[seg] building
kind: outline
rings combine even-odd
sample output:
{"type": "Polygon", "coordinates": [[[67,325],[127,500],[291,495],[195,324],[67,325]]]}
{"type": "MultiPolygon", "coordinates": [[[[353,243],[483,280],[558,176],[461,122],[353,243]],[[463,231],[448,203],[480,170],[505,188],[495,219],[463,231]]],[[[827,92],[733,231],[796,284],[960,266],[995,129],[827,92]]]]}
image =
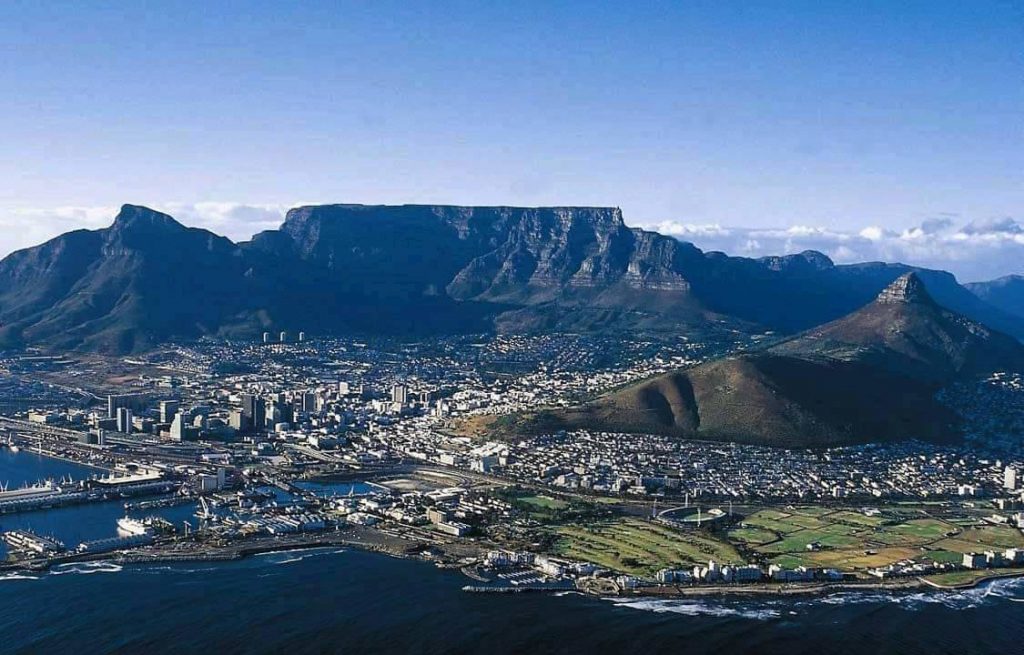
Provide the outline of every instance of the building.
{"type": "Polygon", "coordinates": [[[124,408],[139,412],[145,409],[148,400],[146,394],[125,394],[121,395],[108,395],[107,402],[107,418],[117,418],[117,409],[124,408]]]}
{"type": "Polygon", "coordinates": [[[392,403],[406,404],[408,401],[408,387],[403,384],[395,384],[392,389],[392,403]]]}
{"type": "Polygon", "coordinates": [[[279,339],[280,343],[286,343],[287,341],[288,333],[285,331],[281,331],[279,335],[279,339]]]}
{"type": "Polygon", "coordinates": [[[264,430],[267,422],[266,407],[265,401],[262,398],[252,394],[243,394],[241,398],[241,415],[239,431],[245,433],[264,430]]]}
{"type": "Polygon", "coordinates": [[[125,407],[121,407],[116,410],[117,427],[117,431],[126,434],[131,434],[133,430],[133,417],[131,409],[125,407]]]}
{"type": "Polygon", "coordinates": [[[985,553],[965,553],[962,557],[962,564],[965,568],[974,569],[981,569],[987,567],[987,559],[985,553]]]}
{"type": "Polygon", "coordinates": [[[176,400],[163,400],[159,402],[159,417],[160,423],[169,424],[174,418],[179,409],[179,402],[176,400]]]}
{"type": "Polygon", "coordinates": [[[264,344],[269,344],[270,342],[270,332],[265,331],[262,336],[262,340],[264,344]]]}
{"type": "Polygon", "coordinates": [[[1017,473],[1014,468],[1007,466],[1004,470],[1003,487],[1012,491],[1016,490],[1018,486],[1017,473]]]}

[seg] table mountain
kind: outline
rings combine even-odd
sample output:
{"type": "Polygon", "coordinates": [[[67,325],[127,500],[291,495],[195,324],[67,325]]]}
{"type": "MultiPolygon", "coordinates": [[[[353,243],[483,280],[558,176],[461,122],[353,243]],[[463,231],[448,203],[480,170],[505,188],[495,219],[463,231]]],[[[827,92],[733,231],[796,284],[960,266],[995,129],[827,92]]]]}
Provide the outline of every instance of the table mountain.
{"type": "MultiPolygon", "coordinates": [[[[289,211],[280,229],[260,233],[247,242],[236,243],[205,230],[188,228],[166,215],[140,206],[125,205],[108,229],[70,232],[38,246],[16,252],[0,261],[0,346],[35,345],[116,353],[143,350],[165,340],[214,335],[252,338],[264,330],[306,331],[311,334],[378,334],[411,335],[489,331],[579,331],[620,330],[702,334],[717,330],[776,330],[789,334],[835,319],[863,304],[910,267],[877,263],[837,266],[817,251],[755,260],[710,252],[656,233],[625,226],[620,209],[596,207],[513,208],[501,207],[328,205],[301,207],[289,211]]],[[[941,304],[1015,336],[1024,335],[1024,320],[997,310],[963,287],[947,272],[920,270],[921,278],[941,304]]]]}

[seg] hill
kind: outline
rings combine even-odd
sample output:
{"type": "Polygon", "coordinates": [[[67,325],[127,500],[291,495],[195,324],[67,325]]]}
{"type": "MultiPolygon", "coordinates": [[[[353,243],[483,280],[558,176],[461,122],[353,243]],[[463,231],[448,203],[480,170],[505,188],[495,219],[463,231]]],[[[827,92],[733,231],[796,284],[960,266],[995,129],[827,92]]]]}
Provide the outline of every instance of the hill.
{"type": "Polygon", "coordinates": [[[946,383],[996,370],[1024,370],[1024,345],[936,304],[916,274],[909,273],[897,279],[865,307],[837,321],[809,331],[767,350],[710,362],[688,370],[673,372],[619,391],[576,409],[542,412],[526,419],[517,427],[532,431],[584,428],[594,430],[663,434],[680,437],[735,441],[787,447],[813,447],[914,438],[936,441],[952,440],[959,434],[955,415],[935,400],[935,393],[946,383]]]}

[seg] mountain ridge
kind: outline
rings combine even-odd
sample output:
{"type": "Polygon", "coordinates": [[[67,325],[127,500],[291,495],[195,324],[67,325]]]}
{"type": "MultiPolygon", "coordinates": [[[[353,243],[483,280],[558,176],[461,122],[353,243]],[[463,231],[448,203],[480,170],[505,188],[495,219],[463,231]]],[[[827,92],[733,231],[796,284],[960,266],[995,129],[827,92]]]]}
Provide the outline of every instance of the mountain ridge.
{"type": "Polygon", "coordinates": [[[892,264],[837,265],[817,251],[751,260],[702,250],[692,244],[625,224],[621,210],[613,207],[466,207],[450,205],[332,205],[299,206],[288,212],[281,226],[237,243],[207,230],[184,226],[170,216],[139,205],[125,205],[108,228],[73,231],[0,259],[0,346],[38,345],[116,353],[144,350],[168,339],[190,339],[206,335],[250,338],[267,329],[329,334],[372,333],[419,335],[438,332],[635,330],[659,332],[774,329],[788,334],[831,320],[856,308],[903,272],[918,269],[929,288],[943,303],[999,329],[1024,337],[1024,323],[980,301],[948,273],[892,264]]]}

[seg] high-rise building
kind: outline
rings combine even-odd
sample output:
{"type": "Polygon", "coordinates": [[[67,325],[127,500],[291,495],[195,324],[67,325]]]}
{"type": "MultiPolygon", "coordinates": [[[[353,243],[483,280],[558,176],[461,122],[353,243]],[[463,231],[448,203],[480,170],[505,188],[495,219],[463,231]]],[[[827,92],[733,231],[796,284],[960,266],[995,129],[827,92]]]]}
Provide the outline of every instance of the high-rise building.
{"type": "Polygon", "coordinates": [[[159,419],[161,423],[170,423],[173,419],[179,408],[179,402],[175,400],[163,400],[159,402],[159,419]]]}
{"type": "Polygon", "coordinates": [[[124,407],[120,407],[116,409],[117,431],[126,434],[130,434],[133,429],[132,421],[133,417],[131,409],[124,407]]]}
{"type": "Polygon", "coordinates": [[[302,411],[309,413],[317,411],[318,407],[318,395],[313,392],[305,392],[302,396],[302,411]]]}
{"type": "Polygon", "coordinates": [[[141,411],[145,409],[148,398],[145,394],[122,394],[118,395],[108,395],[107,402],[107,414],[108,418],[116,418],[118,409],[123,408],[127,408],[136,411],[141,411]]]}
{"type": "Polygon", "coordinates": [[[183,414],[179,412],[174,416],[169,430],[170,438],[176,441],[185,441],[185,428],[186,420],[183,414]]]}
{"type": "Polygon", "coordinates": [[[266,344],[270,343],[270,339],[271,337],[270,332],[266,331],[264,331],[262,336],[262,340],[264,344],[266,344]]]}
{"type": "Polygon", "coordinates": [[[243,394],[241,398],[241,420],[243,427],[241,432],[261,431],[265,429],[266,425],[266,406],[263,399],[253,394],[243,394]]]}
{"type": "Polygon", "coordinates": [[[282,344],[283,343],[287,342],[287,337],[288,335],[286,331],[281,331],[279,336],[279,340],[282,344]]]}
{"type": "Polygon", "coordinates": [[[392,389],[392,402],[404,404],[408,402],[408,387],[403,384],[395,384],[392,389]]]}
{"type": "Polygon", "coordinates": [[[1007,466],[1004,470],[1004,479],[1003,486],[1008,490],[1013,491],[1017,489],[1018,483],[1016,470],[1014,468],[1007,466]]]}
{"type": "Polygon", "coordinates": [[[306,336],[304,331],[300,331],[298,334],[298,341],[300,342],[304,342],[305,340],[305,336],[306,336]]]}

